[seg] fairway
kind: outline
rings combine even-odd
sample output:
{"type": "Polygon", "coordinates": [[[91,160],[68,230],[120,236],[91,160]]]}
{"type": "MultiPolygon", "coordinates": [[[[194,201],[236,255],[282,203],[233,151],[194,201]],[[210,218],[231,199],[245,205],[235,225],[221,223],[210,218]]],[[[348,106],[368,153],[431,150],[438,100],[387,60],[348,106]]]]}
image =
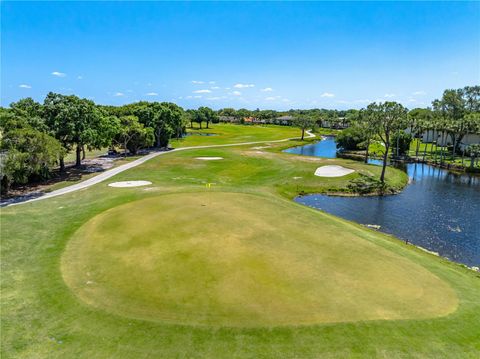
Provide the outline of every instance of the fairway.
{"type": "Polygon", "coordinates": [[[9,1],[0,2],[1,40],[0,127],[0,359],[480,359],[480,120],[479,47],[480,1],[348,1],[9,1]]]}
{"type": "Polygon", "coordinates": [[[346,230],[343,223],[327,220],[325,215],[305,210],[294,204],[250,194],[203,192],[160,196],[137,201],[116,207],[94,217],[75,233],[62,258],[62,270],[65,280],[76,295],[88,304],[123,316],[182,324],[199,324],[219,326],[267,326],[311,324],[365,320],[427,318],[447,315],[457,308],[457,298],[450,286],[420,266],[346,230]]]}
{"type": "MultiPolygon", "coordinates": [[[[298,204],[291,199],[300,193],[350,193],[349,183],[362,176],[378,176],[382,168],[346,159],[315,158],[282,153],[282,149],[306,143],[301,141],[288,142],[216,148],[199,148],[166,153],[85,189],[52,198],[2,209],[1,267],[2,271],[2,357],[78,358],[196,357],[219,358],[284,357],[317,358],[339,353],[344,357],[445,357],[453,351],[460,357],[474,357],[479,352],[479,274],[425,253],[392,237],[298,204]],[[356,171],[342,177],[317,177],[314,170],[323,166],[341,166],[356,171]],[[135,187],[110,187],[112,183],[136,184],[135,180],[151,184],[135,187]],[[197,160],[201,157],[223,160],[197,160]]],[[[270,141],[281,139],[287,129],[276,126],[265,128],[219,125],[213,129],[219,136],[191,136],[185,140],[187,146],[190,140],[238,142],[235,136],[248,138],[268,134],[270,141]]],[[[392,191],[401,190],[408,179],[404,172],[387,167],[387,184],[392,191]]],[[[288,137],[299,133],[290,127],[288,137]]]]}

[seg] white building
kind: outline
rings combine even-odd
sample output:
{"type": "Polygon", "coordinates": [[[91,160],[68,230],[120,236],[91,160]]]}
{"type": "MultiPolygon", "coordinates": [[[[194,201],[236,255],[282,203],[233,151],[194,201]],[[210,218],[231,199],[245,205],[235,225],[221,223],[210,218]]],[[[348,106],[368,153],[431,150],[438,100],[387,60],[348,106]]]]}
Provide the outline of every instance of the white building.
{"type": "MultiPolygon", "coordinates": [[[[440,131],[429,130],[424,132],[422,136],[422,142],[429,142],[436,141],[438,145],[443,146],[453,145],[453,140],[451,136],[447,134],[444,135],[443,142],[442,139],[442,132],[440,131]]],[[[460,144],[460,148],[462,149],[467,146],[471,144],[480,144],[480,134],[466,134],[462,139],[460,144]]]]}

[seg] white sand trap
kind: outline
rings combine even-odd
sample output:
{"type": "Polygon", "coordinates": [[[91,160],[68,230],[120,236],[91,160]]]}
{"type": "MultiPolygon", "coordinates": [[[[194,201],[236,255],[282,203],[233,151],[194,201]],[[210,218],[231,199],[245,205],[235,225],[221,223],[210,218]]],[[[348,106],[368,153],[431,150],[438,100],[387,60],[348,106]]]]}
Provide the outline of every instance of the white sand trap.
{"type": "Polygon", "coordinates": [[[113,187],[133,187],[144,186],[152,184],[153,183],[149,181],[140,180],[136,181],[127,181],[115,182],[108,184],[108,186],[113,187]]]}
{"type": "Polygon", "coordinates": [[[197,160],[207,160],[205,161],[214,160],[221,160],[224,158],[222,157],[196,157],[197,160]]]}
{"type": "Polygon", "coordinates": [[[316,176],[325,177],[339,177],[347,175],[351,173],[355,172],[355,170],[349,169],[341,166],[335,165],[325,165],[327,166],[323,166],[316,169],[315,174],[316,176]]]}

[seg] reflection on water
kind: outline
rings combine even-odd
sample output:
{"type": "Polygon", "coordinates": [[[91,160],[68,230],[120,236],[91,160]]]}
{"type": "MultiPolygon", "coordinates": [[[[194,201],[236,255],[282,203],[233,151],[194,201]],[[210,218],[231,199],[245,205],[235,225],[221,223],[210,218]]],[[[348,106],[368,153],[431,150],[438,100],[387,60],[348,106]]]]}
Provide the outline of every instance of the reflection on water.
{"type": "MultiPolygon", "coordinates": [[[[297,202],[320,209],[341,217],[363,224],[381,225],[381,230],[437,253],[452,260],[472,266],[480,266],[480,178],[464,174],[459,175],[425,164],[402,164],[403,169],[408,173],[411,182],[400,194],[391,196],[359,197],[339,197],[320,195],[311,195],[296,198],[297,202]]],[[[328,137],[322,141],[312,145],[287,150],[286,152],[326,157],[336,157],[334,138],[328,137]]]]}
{"type": "Polygon", "coordinates": [[[289,153],[309,156],[313,156],[331,158],[335,158],[337,149],[336,148],[336,144],[333,136],[322,136],[322,141],[302,146],[295,147],[284,150],[284,152],[289,153]]]}

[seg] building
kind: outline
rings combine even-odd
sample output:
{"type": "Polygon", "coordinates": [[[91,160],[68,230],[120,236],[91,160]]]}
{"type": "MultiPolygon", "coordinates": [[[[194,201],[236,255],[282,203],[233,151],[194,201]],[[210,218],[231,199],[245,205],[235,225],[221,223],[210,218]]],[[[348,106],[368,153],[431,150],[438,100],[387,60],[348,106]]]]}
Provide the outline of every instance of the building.
{"type": "MultiPolygon", "coordinates": [[[[440,131],[428,130],[423,133],[421,137],[422,137],[422,142],[426,143],[428,141],[429,143],[436,141],[439,146],[446,146],[453,145],[453,140],[451,136],[447,134],[444,134],[440,131]]],[[[469,145],[474,144],[480,144],[480,134],[466,134],[462,139],[459,146],[461,150],[462,149],[469,145]]]]}
{"type": "Polygon", "coordinates": [[[274,119],[274,123],[282,125],[289,125],[293,124],[294,119],[293,116],[289,115],[283,115],[285,116],[281,116],[274,119]]]}

